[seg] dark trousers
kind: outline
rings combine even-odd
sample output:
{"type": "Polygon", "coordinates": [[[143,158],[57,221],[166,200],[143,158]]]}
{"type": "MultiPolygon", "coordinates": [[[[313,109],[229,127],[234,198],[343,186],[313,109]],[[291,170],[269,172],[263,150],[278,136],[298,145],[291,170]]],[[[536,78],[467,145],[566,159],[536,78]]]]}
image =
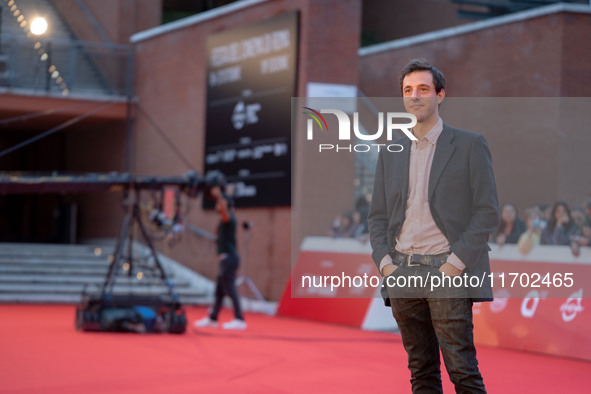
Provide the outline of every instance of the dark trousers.
{"type": "MultiPolygon", "coordinates": [[[[487,393],[479,370],[473,338],[472,301],[466,297],[466,289],[446,288],[435,289],[432,293],[429,288],[399,289],[390,287],[392,311],[400,331],[404,347],[408,355],[408,367],[411,373],[412,393],[443,393],[441,378],[439,348],[441,350],[446,368],[457,393],[487,393]]],[[[424,277],[428,269],[431,275],[440,273],[435,267],[420,267],[403,267],[396,270],[393,275],[420,275],[424,277]]]]}
{"type": "Polygon", "coordinates": [[[228,255],[220,261],[220,271],[218,275],[215,293],[215,301],[210,314],[210,319],[217,321],[218,316],[225,295],[229,296],[233,304],[235,317],[237,319],[244,320],[241,308],[240,301],[235,284],[236,275],[239,265],[239,257],[235,255],[228,255]]]}

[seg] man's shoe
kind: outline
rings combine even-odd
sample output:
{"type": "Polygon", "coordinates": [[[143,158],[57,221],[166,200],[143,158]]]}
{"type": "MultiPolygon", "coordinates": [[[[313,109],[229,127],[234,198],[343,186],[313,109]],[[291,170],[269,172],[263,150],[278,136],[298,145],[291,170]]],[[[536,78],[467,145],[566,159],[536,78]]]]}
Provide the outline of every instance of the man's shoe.
{"type": "Polygon", "coordinates": [[[205,317],[201,319],[194,322],[194,327],[197,328],[202,328],[206,327],[217,328],[219,323],[215,320],[213,320],[209,317],[205,317]]]}
{"type": "Polygon", "coordinates": [[[247,327],[247,323],[243,320],[238,319],[234,319],[233,321],[227,322],[223,324],[223,328],[229,330],[245,330],[247,327]]]}

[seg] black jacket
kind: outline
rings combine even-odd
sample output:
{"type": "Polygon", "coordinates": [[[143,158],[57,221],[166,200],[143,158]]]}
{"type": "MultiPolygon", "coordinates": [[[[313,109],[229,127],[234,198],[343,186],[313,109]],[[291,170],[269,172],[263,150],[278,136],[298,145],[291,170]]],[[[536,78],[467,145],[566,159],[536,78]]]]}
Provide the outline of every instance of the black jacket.
{"type": "MultiPolygon", "coordinates": [[[[430,210],[436,224],[448,240],[451,250],[466,266],[465,272],[482,278],[490,273],[489,252],[488,242],[490,234],[496,230],[499,224],[499,206],[490,150],[484,137],[473,132],[457,129],[444,124],[443,129],[438,139],[429,178],[428,193],[430,210]]],[[[409,165],[411,142],[406,136],[394,142],[404,147],[403,152],[390,152],[385,149],[381,150],[376,167],[374,189],[368,219],[373,260],[378,267],[383,257],[395,250],[395,239],[404,221],[408,191],[409,165]]],[[[481,288],[469,288],[469,295],[475,301],[492,301],[492,292],[490,281],[486,280],[481,288]]]]}

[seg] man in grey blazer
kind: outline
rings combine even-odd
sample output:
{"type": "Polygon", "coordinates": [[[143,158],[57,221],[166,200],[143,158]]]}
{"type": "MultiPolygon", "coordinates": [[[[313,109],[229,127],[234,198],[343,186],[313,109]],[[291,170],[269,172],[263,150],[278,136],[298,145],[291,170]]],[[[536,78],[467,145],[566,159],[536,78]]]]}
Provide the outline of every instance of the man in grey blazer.
{"type": "Polygon", "coordinates": [[[499,223],[499,207],[490,151],[485,139],[479,134],[450,127],[442,122],[438,109],[445,96],[445,79],[442,73],[423,59],[414,59],[402,70],[401,88],[406,110],[418,119],[412,130],[416,142],[405,137],[393,142],[405,148],[400,152],[381,150],[376,168],[374,190],[368,218],[373,259],[384,278],[385,300],[390,304],[401,334],[404,347],[407,352],[413,393],[442,393],[439,348],[457,393],[486,393],[483,380],[479,371],[473,339],[472,301],[492,301],[488,239],[499,223]],[[438,280],[451,276],[462,276],[463,280],[431,288],[434,275],[438,280]],[[411,277],[426,279],[423,286],[407,279],[411,277]]]}

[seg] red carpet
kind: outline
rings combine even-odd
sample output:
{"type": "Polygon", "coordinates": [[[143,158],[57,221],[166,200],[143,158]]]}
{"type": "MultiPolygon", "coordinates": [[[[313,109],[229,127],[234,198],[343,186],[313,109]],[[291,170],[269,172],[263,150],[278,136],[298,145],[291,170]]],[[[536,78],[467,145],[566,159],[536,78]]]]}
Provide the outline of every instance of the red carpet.
{"type": "MultiPolygon", "coordinates": [[[[247,315],[249,326],[246,332],[227,332],[217,329],[201,330],[198,334],[191,329],[186,335],[148,335],[75,332],[74,327],[74,306],[0,305],[0,393],[7,393],[206,393],[313,393],[410,392],[409,375],[405,362],[406,358],[399,336],[387,333],[366,332],[340,326],[253,314],[247,315]]],[[[484,347],[477,349],[482,370],[489,393],[588,393],[591,386],[591,363],[484,347]]],[[[205,308],[189,308],[190,321],[205,315],[205,308]]],[[[444,371],[444,389],[446,393],[455,392],[444,371]]],[[[222,322],[232,317],[227,310],[222,313],[222,322]]]]}

